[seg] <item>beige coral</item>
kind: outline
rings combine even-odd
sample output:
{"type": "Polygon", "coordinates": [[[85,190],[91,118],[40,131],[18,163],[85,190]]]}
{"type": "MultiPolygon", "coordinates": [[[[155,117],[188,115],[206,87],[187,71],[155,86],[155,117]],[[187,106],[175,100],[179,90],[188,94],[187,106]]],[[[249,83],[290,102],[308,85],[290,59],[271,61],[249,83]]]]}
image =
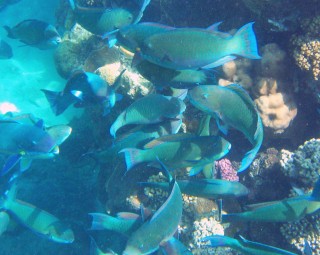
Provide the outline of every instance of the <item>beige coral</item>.
{"type": "Polygon", "coordinates": [[[297,114],[297,108],[292,98],[287,94],[283,92],[279,92],[278,89],[277,81],[270,79],[262,78],[259,83],[259,92],[260,96],[255,100],[256,105],[261,117],[264,126],[272,130],[273,134],[281,134],[290,124],[297,114]]]}

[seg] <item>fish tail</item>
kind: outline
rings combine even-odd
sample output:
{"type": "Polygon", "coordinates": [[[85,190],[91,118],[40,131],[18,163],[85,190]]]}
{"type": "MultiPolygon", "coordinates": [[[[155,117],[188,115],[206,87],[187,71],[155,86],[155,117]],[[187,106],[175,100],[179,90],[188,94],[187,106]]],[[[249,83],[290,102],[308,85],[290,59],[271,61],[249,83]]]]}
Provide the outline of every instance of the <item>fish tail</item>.
{"type": "Polygon", "coordinates": [[[311,197],[313,200],[320,201],[320,176],[314,186],[313,191],[311,195],[311,197]]]}
{"type": "Polygon", "coordinates": [[[75,10],[76,9],[76,5],[74,1],[75,0],[69,0],[69,3],[72,10],[75,10]]]}
{"type": "Polygon", "coordinates": [[[12,32],[12,29],[8,26],[7,27],[6,25],[2,27],[7,31],[7,37],[14,39],[16,38],[12,32]]]}
{"type": "Polygon", "coordinates": [[[41,89],[44,93],[49,103],[52,110],[55,114],[55,115],[59,115],[63,113],[72,103],[73,102],[70,102],[63,97],[60,92],[51,91],[49,90],[41,89]]]}
{"type": "Polygon", "coordinates": [[[257,41],[256,38],[255,34],[253,30],[253,26],[254,22],[252,22],[245,25],[239,29],[233,37],[232,39],[232,43],[236,48],[234,54],[251,59],[260,59],[261,57],[258,53],[257,41]]]}
{"type": "Polygon", "coordinates": [[[134,22],[134,24],[138,23],[141,19],[143,15],[143,13],[148,5],[149,5],[151,0],[144,0],[142,5],[141,6],[140,11],[136,18],[134,22]]]}
{"type": "Polygon", "coordinates": [[[200,240],[204,242],[210,241],[209,242],[211,243],[207,246],[214,247],[231,247],[235,246],[235,242],[237,242],[237,240],[233,238],[227,236],[217,235],[213,235],[211,236],[205,237],[200,240]]]}
{"type": "Polygon", "coordinates": [[[114,122],[110,128],[110,134],[114,137],[116,137],[116,134],[119,128],[120,129],[122,127],[125,121],[125,116],[126,112],[122,112],[118,117],[115,122],[114,122]]]}
{"type": "Polygon", "coordinates": [[[90,227],[89,230],[104,230],[109,229],[105,226],[107,225],[109,216],[105,214],[101,213],[89,213],[89,214],[92,218],[92,222],[90,227]]]}
{"type": "Polygon", "coordinates": [[[122,151],[125,155],[125,159],[127,167],[127,171],[128,171],[136,165],[140,163],[144,162],[144,157],[143,159],[144,153],[144,151],[139,149],[133,148],[127,148],[122,150],[118,153],[122,153],[122,151]]]}

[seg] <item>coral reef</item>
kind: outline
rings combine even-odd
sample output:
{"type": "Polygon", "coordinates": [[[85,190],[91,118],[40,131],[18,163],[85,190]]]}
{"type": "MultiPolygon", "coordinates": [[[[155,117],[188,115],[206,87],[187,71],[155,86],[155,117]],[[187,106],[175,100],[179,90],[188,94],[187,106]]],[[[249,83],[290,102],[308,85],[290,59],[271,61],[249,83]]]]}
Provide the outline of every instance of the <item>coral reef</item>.
{"type": "Polygon", "coordinates": [[[303,145],[299,146],[297,150],[292,153],[286,150],[281,150],[281,164],[283,173],[296,183],[302,188],[311,189],[318,178],[320,174],[320,139],[312,139],[305,142],[303,145]]]}
{"type": "Polygon", "coordinates": [[[232,164],[230,160],[226,158],[225,158],[218,161],[215,161],[215,167],[218,171],[221,177],[221,179],[231,181],[239,181],[239,176],[238,178],[237,172],[235,168],[232,164]]]}

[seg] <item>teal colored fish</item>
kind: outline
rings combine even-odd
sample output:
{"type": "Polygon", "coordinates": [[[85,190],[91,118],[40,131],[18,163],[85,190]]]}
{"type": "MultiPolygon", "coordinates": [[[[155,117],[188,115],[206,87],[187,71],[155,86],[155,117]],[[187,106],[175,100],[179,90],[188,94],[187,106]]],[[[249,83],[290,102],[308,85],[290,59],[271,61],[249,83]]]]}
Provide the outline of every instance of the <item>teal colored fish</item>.
{"type": "Polygon", "coordinates": [[[176,70],[165,68],[147,61],[143,60],[136,64],[135,67],[139,72],[143,76],[155,85],[157,89],[161,89],[165,87],[171,87],[179,89],[189,89],[199,85],[212,84],[216,83],[216,78],[212,71],[206,70],[195,70],[191,69],[181,70],[176,70]]]}
{"type": "Polygon", "coordinates": [[[3,167],[0,175],[4,175],[13,168],[16,164],[20,163],[20,172],[27,170],[30,166],[33,159],[46,158],[50,158],[59,153],[59,145],[65,141],[71,133],[71,129],[69,126],[61,125],[50,127],[45,130],[43,126],[43,122],[39,121],[35,124],[28,124],[20,123],[10,119],[2,119],[0,122],[0,154],[9,155],[8,159],[3,167]]]}
{"type": "Polygon", "coordinates": [[[157,94],[151,94],[133,102],[126,110],[121,113],[113,124],[110,129],[110,134],[115,137],[117,132],[121,127],[131,124],[150,124],[159,123],[167,119],[177,119],[177,116],[181,114],[185,111],[186,107],[183,101],[178,98],[174,97],[170,97],[157,94]]]}
{"type": "Polygon", "coordinates": [[[235,239],[230,237],[218,235],[212,235],[214,236],[209,236],[202,239],[202,241],[206,241],[205,242],[209,241],[210,243],[211,244],[205,246],[214,247],[229,247],[238,251],[239,251],[244,254],[253,255],[258,255],[256,254],[263,255],[296,255],[298,254],[294,253],[281,249],[271,246],[256,242],[249,241],[244,238],[241,235],[239,239],[235,239]]]}
{"type": "Polygon", "coordinates": [[[209,29],[191,28],[179,28],[150,36],[144,40],[143,44],[140,48],[140,53],[136,56],[141,55],[143,59],[158,65],[176,70],[204,68],[211,68],[219,66],[239,56],[252,59],[260,59],[258,52],[256,38],[253,29],[253,23],[248,23],[238,30],[233,37],[227,36],[224,33],[213,31],[209,29]]]}
{"type": "MultiPolygon", "coordinates": [[[[248,195],[249,191],[244,185],[238,182],[233,182],[224,180],[216,179],[197,179],[193,180],[183,180],[177,181],[178,184],[182,193],[189,195],[194,196],[212,199],[228,198],[233,197],[233,198],[248,195]]],[[[162,182],[141,182],[140,185],[147,187],[159,188],[169,190],[169,186],[168,183],[162,182]]]]}
{"type": "Polygon", "coordinates": [[[251,205],[247,206],[250,210],[240,213],[234,213],[230,214],[222,215],[222,222],[241,221],[250,221],[273,222],[286,222],[299,220],[308,215],[317,212],[320,208],[320,178],[316,183],[314,187],[313,192],[309,195],[302,195],[295,197],[288,198],[280,201],[274,201],[256,204],[251,205]]]}
{"type": "Polygon", "coordinates": [[[237,172],[241,172],[247,169],[252,162],[259,150],[263,140],[263,127],[262,122],[253,101],[244,89],[239,85],[233,84],[225,87],[213,85],[208,85],[198,86],[189,91],[189,95],[190,101],[194,106],[208,114],[214,116],[217,122],[219,128],[225,135],[227,132],[228,126],[233,127],[243,133],[253,146],[251,150],[247,152],[242,160],[241,165],[237,172]]]}
{"type": "Polygon", "coordinates": [[[130,10],[126,8],[119,7],[114,4],[108,8],[100,8],[82,7],[75,3],[74,0],[69,0],[70,5],[74,12],[77,22],[86,29],[92,33],[98,35],[103,35],[110,32],[116,31],[122,27],[134,23],[136,23],[142,18],[143,12],[150,2],[150,0],[137,1],[137,5],[136,5],[134,10],[130,10]]]}
{"type": "Polygon", "coordinates": [[[182,124],[181,118],[176,120],[167,120],[161,123],[157,124],[145,125],[139,126],[120,136],[115,139],[112,146],[105,149],[101,151],[95,152],[93,153],[93,157],[99,160],[99,162],[106,163],[119,158],[118,152],[126,148],[143,148],[144,145],[154,139],[165,135],[174,134],[178,132],[182,124]]]}
{"type": "Polygon", "coordinates": [[[162,206],[158,209],[151,219],[147,221],[130,236],[127,242],[123,255],[140,255],[149,254],[159,249],[160,245],[167,241],[171,239],[177,230],[179,224],[182,216],[182,195],[179,186],[168,172],[171,189],[171,191],[169,196],[162,206]]]}
{"type": "Polygon", "coordinates": [[[192,168],[189,173],[190,175],[194,175],[201,171],[204,165],[219,159],[226,155],[229,151],[231,146],[230,143],[221,137],[217,136],[196,136],[196,135],[180,133],[181,134],[170,135],[164,136],[153,140],[144,146],[144,150],[134,148],[130,148],[122,150],[125,154],[125,158],[127,166],[127,170],[129,170],[136,165],[143,162],[153,162],[157,161],[157,158],[162,161],[171,169],[190,167],[192,168]]]}
{"type": "Polygon", "coordinates": [[[5,210],[8,212],[21,223],[28,228],[37,234],[52,241],[60,243],[72,243],[74,240],[74,235],[72,230],[56,217],[45,211],[25,202],[15,199],[16,191],[16,186],[14,185],[5,195],[0,201],[0,209],[5,210]]]}
{"type": "Polygon", "coordinates": [[[29,46],[35,47],[41,49],[41,50],[53,48],[57,47],[60,42],[61,42],[61,38],[55,27],[43,21],[38,20],[34,19],[30,19],[28,20],[24,20],[19,23],[13,27],[4,26],[4,29],[8,32],[8,37],[13,39],[17,39],[29,46]]]}

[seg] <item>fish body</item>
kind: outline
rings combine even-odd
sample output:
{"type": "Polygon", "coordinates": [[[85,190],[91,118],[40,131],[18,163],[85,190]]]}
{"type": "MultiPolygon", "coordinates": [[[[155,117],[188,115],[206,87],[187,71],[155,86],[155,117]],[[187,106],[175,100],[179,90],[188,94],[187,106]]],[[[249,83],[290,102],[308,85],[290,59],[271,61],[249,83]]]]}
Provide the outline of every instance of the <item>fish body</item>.
{"type": "Polygon", "coordinates": [[[48,49],[57,47],[60,42],[61,42],[61,38],[55,27],[45,22],[38,20],[32,19],[28,19],[30,20],[25,20],[19,23],[15,26],[11,28],[7,26],[4,27],[8,33],[8,37],[13,39],[17,39],[24,43],[24,44],[42,49],[48,49]]]}
{"type": "Polygon", "coordinates": [[[125,158],[127,166],[127,170],[140,163],[145,162],[154,162],[158,159],[166,164],[169,168],[173,169],[187,167],[192,167],[189,174],[193,175],[201,171],[203,166],[220,158],[227,154],[231,146],[230,143],[221,137],[215,136],[199,136],[188,134],[176,134],[161,137],[153,140],[144,146],[145,150],[130,148],[122,150],[125,154],[125,158]]]}
{"type": "Polygon", "coordinates": [[[12,58],[13,55],[11,46],[3,40],[0,40],[0,59],[8,59],[12,58]]]}
{"type": "Polygon", "coordinates": [[[106,149],[96,153],[94,153],[94,157],[95,157],[101,162],[106,163],[112,160],[118,159],[118,152],[126,148],[143,148],[144,145],[150,141],[161,136],[170,134],[174,134],[178,132],[182,124],[181,118],[176,120],[168,120],[158,124],[144,125],[133,129],[117,138],[112,146],[106,149]]]}
{"type": "Polygon", "coordinates": [[[182,195],[179,186],[170,174],[169,177],[171,187],[171,191],[169,196],[162,206],[159,208],[149,221],[147,221],[139,228],[134,232],[132,233],[127,242],[123,255],[138,255],[150,254],[155,251],[159,249],[160,244],[170,240],[173,236],[177,230],[180,221],[182,216],[182,195]]]}
{"type": "Polygon", "coordinates": [[[240,85],[233,84],[225,87],[212,85],[208,85],[198,86],[189,91],[189,96],[190,100],[193,105],[206,113],[215,117],[219,128],[226,135],[228,126],[232,127],[243,133],[253,146],[253,149],[246,153],[246,154],[242,160],[241,165],[237,172],[245,171],[251,163],[259,150],[263,140],[263,128],[261,119],[252,100],[246,92],[240,85]]]}
{"type": "Polygon", "coordinates": [[[165,87],[171,87],[179,89],[190,89],[194,87],[199,85],[210,84],[214,84],[216,81],[214,74],[208,70],[196,70],[192,69],[180,70],[175,70],[159,66],[148,61],[144,60],[140,62],[134,67],[139,71],[139,73],[154,84],[156,88],[161,89],[165,87]]]}
{"type": "Polygon", "coordinates": [[[156,94],[152,94],[135,101],[124,111],[120,114],[116,120],[112,125],[110,129],[110,134],[115,137],[118,130],[122,127],[131,124],[152,124],[161,122],[167,119],[176,119],[178,115],[182,114],[185,110],[186,106],[183,101],[178,98],[174,97],[170,97],[156,94]]]}
{"type": "Polygon", "coordinates": [[[13,186],[0,203],[0,208],[4,209],[17,219],[20,222],[29,229],[45,238],[55,242],[62,243],[72,243],[74,240],[74,235],[72,230],[66,226],[55,216],[28,203],[15,199],[16,186],[13,186]]]}
{"type": "Polygon", "coordinates": [[[274,201],[263,203],[256,204],[248,206],[250,210],[241,213],[237,213],[222,215],[222,222],[239,221],[251,221],[274,222],[286,222],[299,220],[306,216],[306,215],[314,213],[320,209],[320,178],[316,183],[313,191],[311,195],[302,195],[295,197],[288,198],[280,201],[274,201]]]}
{"type": "Polygon", "coordinates": [[[260,255],[296,255],[296,253],[294,253],[281,249],[271,246],[256,242],[254,242],[247,240],[241,236],[240,237],[239,239],[235,239],[227,236],[215,235],[211,236],[209,236],[202,239],[202,241],[208,241],[210,242],[209,247],[230,247],[244,254],[253,255],[259,254],[260,255]]]}
{"type": "Polygon", "coordinates": [[[192,252],[187,249],[186,246],[177,239],[175,238],[171,238],[170,240],[165,243],[161,245],[161,248],[159,254],[174,255],[192,255],[192,252]]]}
{"type": "MultiPolygon", "coordinates": [[[[182,193],[189,195],[194,196],[212,199],[216,199],[225,198],[245,196],[249,193],[248,189],[242,184],[238,182],[233,182],[224,180],[216,179],[200,179],[198,180],[183,180],[177,181],[182,193]]],[[[168,190],[170,186],[166,183],[148,182],[139,183],[143,186],[158,188],[168,190]]]]}
{"type": "Polygon", "coordinates": [[[42,89],[50,104],[53,111],[56,115],[62,114],[70,105],[74,104],[75,107],[86,107],[92,105],[101,104],[104,109],[104,114],[107,114],[114,105],[116,101],[120,99],[120,96],[115,93],[113,87],[121,78],[123,71],[120,75],[114,84],[111,86],[104,80],[100,76],[93,73],[80,71],[74,73],[72,77],[68,80],[65,87],[63,91],[58,92],[42,89]]]}
{"type": "Polygon", "coordinates": [[[252,28],[253,23],[248,23],[238,30],[234,36],[230,37],[226,37],[224,33],[213,31],[209,29],[191,28],[180,28],[155,34],[145,39],[141,48],[141,56],[148,61],[161,66],[177,70],[203,68],[211,68],[219,66],[239,56],[240,56],[252,59],[260,59],[257,50],[257,44],[254,32],[252,28]]]}

